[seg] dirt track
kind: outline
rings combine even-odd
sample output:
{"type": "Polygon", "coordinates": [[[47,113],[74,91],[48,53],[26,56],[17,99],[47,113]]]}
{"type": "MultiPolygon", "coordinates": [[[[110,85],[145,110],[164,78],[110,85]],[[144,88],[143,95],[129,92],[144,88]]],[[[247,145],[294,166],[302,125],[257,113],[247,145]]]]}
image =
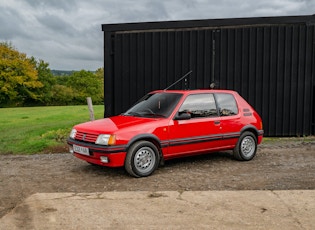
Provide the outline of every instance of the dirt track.
{"type": "Polygon", "coordinates": [[[60,154],[51,154],[24,156],[6,155],[0,155],[0,218],[27,197],[34,193],[67,192],[81,193],[86,192],[127,191],[195,191],[220,190],[286,190],[315,189],[315,136],[306,142],[296,139],[260,145],[257,155],[252,161],[246,162],[234,161],[231,152],[216,153],[207,155],[167,161],[164,167],[160,167],[151,177],[135,179],[127,175],[123,168],[108,168],[93,166],[75,158],[70,154],[66,153],[60,154]]]}

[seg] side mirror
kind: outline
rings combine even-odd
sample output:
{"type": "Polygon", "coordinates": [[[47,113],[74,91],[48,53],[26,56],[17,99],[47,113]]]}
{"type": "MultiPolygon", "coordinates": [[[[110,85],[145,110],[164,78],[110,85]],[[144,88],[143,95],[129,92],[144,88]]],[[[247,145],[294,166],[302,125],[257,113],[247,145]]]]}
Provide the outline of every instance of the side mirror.
{"type": "Polygon", "coordinates": [[[191,119],[191,115],[188,113],[179,113],[181,114],[177,114],[174,119],[177,120],[187,120],[191,119]]]}

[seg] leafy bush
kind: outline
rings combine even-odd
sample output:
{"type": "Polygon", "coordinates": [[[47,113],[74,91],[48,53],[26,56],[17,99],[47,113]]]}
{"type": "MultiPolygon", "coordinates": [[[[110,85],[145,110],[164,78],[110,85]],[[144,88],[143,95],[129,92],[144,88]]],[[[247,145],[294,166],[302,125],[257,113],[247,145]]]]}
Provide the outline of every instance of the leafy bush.
{"type": "Polygon", "coordinates": [[[63,143],[66,142],[67,139],[69,135],[71,129],[68,128],[66,129],[51,130],[41,135],[42,138],[45,139],[53,140],[57,142],[63,143]]]}

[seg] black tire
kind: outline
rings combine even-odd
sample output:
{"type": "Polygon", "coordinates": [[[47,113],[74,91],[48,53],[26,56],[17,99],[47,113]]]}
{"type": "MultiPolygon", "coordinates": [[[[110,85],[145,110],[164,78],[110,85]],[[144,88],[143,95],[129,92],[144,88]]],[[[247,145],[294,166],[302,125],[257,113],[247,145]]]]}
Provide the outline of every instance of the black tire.
{"type": "Polygon", "coordinates": [[[128,151],[127,154],[125,161],[125,168],[128,173],[132,176],[137,177],[145,177],[150,175],[155,171],[158,166],[159,162],[159,152],[156,146],[152,143],[148,141],[138,141],[131,146],[128,151]]]}
{"type": "Polygon", "coordinates": [[[256,154],[257,150],[257,139],[255,135],[251,132],[247,131],[243,133],[242,133],[233,151],[233,153],[234,157],[238,160],[244,161],[248,161],[252,159],[253,159],[256,154]]]}

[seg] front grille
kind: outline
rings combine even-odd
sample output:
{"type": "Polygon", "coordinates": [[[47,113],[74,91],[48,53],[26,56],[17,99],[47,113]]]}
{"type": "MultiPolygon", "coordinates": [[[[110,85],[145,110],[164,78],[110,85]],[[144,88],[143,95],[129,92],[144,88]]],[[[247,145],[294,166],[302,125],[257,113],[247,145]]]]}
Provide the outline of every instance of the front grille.
{"type": "Polygon", "coordinates": [[[75,139],[81,141],[90,142],[95,143],[95,142],[97,139],[98,135],[96,134],[85,133],[83,132],[77,131],[75,139]]]}

